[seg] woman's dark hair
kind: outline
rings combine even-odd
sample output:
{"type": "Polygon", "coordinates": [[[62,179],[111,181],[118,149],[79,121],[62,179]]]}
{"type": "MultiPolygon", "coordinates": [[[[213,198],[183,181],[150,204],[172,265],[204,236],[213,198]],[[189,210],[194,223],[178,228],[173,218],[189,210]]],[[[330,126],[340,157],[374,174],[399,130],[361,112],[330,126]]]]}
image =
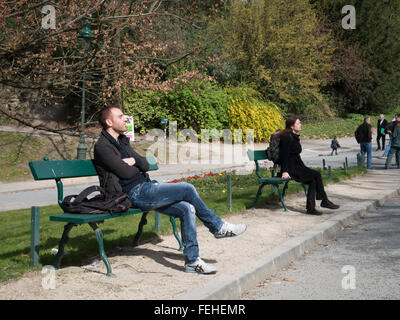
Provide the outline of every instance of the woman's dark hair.
{"type": "Polygon", "coordinates": [[[292,128],[291,128],[299,118],[296,116],[292,115],[287,118],[285,124],[285,129],[280,132],[279,131],[279,136],[287,135],[291,133],[292,132],[292,128]]]}

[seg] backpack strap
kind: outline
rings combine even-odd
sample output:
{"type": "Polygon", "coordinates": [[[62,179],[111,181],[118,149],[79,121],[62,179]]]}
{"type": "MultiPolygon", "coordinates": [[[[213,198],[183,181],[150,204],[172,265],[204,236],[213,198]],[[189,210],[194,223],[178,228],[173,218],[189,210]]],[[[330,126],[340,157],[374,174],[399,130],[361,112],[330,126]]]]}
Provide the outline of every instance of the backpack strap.
{"type": "Polygon", "coordinates": [[[86,188],[77,195],[74,201],[76,203],[80,203],[91,194],[95,192],[100,192],[101,194],[105,194],[104,189],[99,186],[95,185],[86,188]]]}

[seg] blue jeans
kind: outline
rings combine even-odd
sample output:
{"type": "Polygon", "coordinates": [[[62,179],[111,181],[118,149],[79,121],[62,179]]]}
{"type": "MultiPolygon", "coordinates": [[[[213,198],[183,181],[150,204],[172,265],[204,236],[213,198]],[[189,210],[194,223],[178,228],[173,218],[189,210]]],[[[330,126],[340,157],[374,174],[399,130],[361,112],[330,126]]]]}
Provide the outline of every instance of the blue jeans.
{"type": "Polygon", "coordinates": [[[145,182],[132,188],[128,195],[129,197],[137,207],[144,211],[156,210],[161,213],[171,216],[180,218],[181,224],[181,230],[182,240],[184,247],[185,263],[193,263],[199,256],[199,252],[196,229],[196,216],[200,219],[213,235],[221,229],[223,222],[213,211],[209,209],[199,196],[194,186],[188,183],[160,183],[154,180],[150,182],[145,182]]]}
{"type": "Polygon", "coordinates": [[[361,162],[364,166],[364,156],[366,152],[367,154],[367,169],[371,169],[372,159],[372,142],[366,143],[368,142],[361,142],[360,144],[361,162]]]}
{"type": "Polygon", "coordinates": [[[391,143],[392,137],[393,136],[389,135],[389,142],[384,152],[383,156],[387,156],[389,152],[391,147],[391,143]]]}

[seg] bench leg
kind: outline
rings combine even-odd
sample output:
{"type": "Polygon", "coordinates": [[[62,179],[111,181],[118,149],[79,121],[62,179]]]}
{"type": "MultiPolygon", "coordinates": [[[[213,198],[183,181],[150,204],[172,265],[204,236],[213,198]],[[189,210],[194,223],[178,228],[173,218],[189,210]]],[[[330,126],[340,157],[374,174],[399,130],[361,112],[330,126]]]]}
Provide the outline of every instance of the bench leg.
{"type": "Polygon", "coordinates": [[[282,193],[282,198],[285,196],[286,188],[287,190],[289,181],[285,183],[282,193]]]}
{"type": "Polygon", "coordinates": [[[183,251],[183,247],[184,248],[179,235],[177,231],[177,229],[175,219],[174,217],[170,216],[170,221],[172,225],[173,231],[175,237],[178,242],[179,246],[179,251],[183,251]]]}
{"type": "Polygon", "coordinates": [[[307,188],[305,184],[302,184],[302,186],[304,190],[305,195],[307,198],[307,192],[308,194],[307,189],[307,188]]]}
{"type": "Polygon", "coordinates": [[[99,229],[96,223],[89,223],[89,224],[94,231],[96,235],[96,237],[99,247],[100,256],[102,260],[105,264],[107,269],[107,276],[110,277],[115,277],[115,276],[112,272],[110,264],[108,260],[108,258],[104,250],[103,238],[103,234],[101,230],[102,229],[99,229]]]}
{"type": "Polygon", "coordinates": [[[147,218],[146,220],[147,214],[150,212],[143,212],[139,225],[138,230],[133,241],[133,246],[137,246],[140,238],[143,231],[143,226],[147,224],[147,218]]]}
{"type": "Polygon", "coordinates": [[[60,268],[61,260],[64,254],[64,248],[69,239],[68,235],[71,229],[75,226],[77,226],[78,225],[73,223],[69,223],[64,226],[64,229],[61,240],[60,241],[58,251],[56,256],[55,256],[53,265],[55,269],[59,269],[60,268]]]}
{"type": "MultiPolygon", "coordinates": [[[[283,199],[284,195],[284,191],[285,191],[284,189],[283,193],[279,185],[277,185],[278,191],[279,193],[280,201],[282,204],[284,208],[285,213],[287,210],[287,208],[283,199]]],[[[286,185],[284,188],[285,189],[286,185]]]]}
{"type": "Polygon", "coordinates": [[[258,192],[257,192],[255,200],[251,207],[251,209],[255,209],[256,203],[257,203],[260,196],[262,192],[262,188],[266,185],[265,184],[261,184],[259,187],[258,192]]]}

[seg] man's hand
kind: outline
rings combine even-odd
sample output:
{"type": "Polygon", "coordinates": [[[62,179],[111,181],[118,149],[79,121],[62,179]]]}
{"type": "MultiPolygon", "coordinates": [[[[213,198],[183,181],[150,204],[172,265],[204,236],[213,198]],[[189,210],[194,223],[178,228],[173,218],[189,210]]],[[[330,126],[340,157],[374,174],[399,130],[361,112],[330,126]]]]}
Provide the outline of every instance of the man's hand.
{"type": "Polygon", "coordinates": [[[135,160],[132,156],[131,158],[127,158],[121,159],[130,166],[133,166],[135,164],[135,160]]]}
{"type": "Polygon", "coordinates": [[[289,172],[283,172],[282,175],[282,179],[287,179],[291,178],[289,174],[287,173],[289,172]]]}

